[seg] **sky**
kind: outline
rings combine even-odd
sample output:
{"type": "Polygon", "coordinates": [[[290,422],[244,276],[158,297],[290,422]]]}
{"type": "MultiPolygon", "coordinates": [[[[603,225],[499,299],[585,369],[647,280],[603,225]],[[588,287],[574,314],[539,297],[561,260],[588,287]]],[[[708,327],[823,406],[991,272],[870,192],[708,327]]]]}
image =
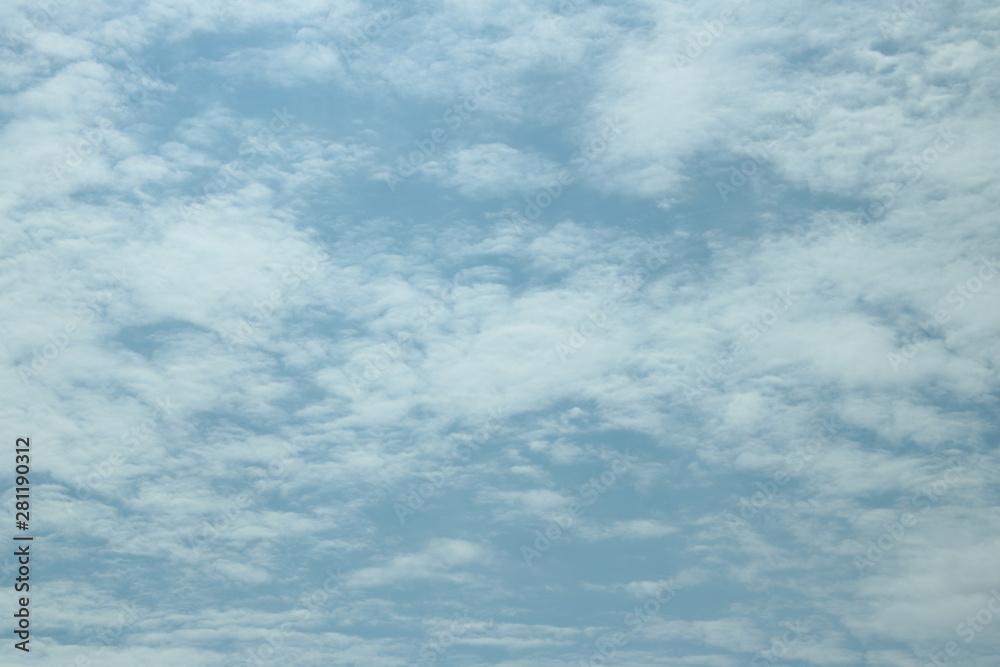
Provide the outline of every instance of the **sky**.
{"type": "Polygon", "coordinates": [[[3,505],[14,529],[14,439],[31,436],[31,653],[14,648],[14,548],[0,558],[5,663],[50,666],[528,667],[995,666],[1000,644],[998,391],[1000,387],[1000,179],[1000,10],[994,2],[736,0],[731,2],[454,0],[415,2],[195,0],[91,2],[9,0],[0,7],[0,343],[3,505]]]}

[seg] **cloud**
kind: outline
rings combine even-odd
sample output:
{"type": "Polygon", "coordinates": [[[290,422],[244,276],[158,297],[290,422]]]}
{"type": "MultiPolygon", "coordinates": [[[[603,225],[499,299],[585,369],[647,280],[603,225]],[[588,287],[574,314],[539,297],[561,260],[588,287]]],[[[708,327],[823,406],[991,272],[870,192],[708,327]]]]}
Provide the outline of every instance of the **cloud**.
{"type": "Polygon", "coordinates": [[[488,556],[488,550],[478,544],[458,539],[437,538],[431,541],[423,551],[395,556],[385,565],[362,569],[352,573],[348,580],[348,585],[358,587],[382,587],[413,580],[428,579],[461,583],[466,577],[455,569],[481,564],[488,556]]]}
{"type": "Polygon", "coordinates": [[[444,187],[454,188],[464,196],[476,199],[511,195],[557,182],[558,164],[539,156],[523,152],[502,143],[493,143],[472,146],[453,150],[440,161],[430,161],[421,169],[424,173],[440,181],[444,187]]]}
{"type": "MultiPolygon", "coordinates": [[[[4,65],[3,187],[2,416],[7,432],[32,436],[32,522],[48,565],[32,573],[51,594],[37,600],[37,650],[62,665],[84,656],[102,664],[221,664],[254,656],[265,663],[395,665],[419,661],[421,647],[438,646],[442,663],[566,666],[588,660],[601,640],[639,627],[613,658],[623,665],[749,663],[798,621],[811,628],[786,658],[810,664],[911,664],[956,641],[969,664],[993,664],[993,626],[966,643],[955,629],[991,598],[995,513],[998,287],[990,268],[996,263],[996,53],[987,36],[997,13],[985,4],[911,7],[740,2],[714,7],[659,3],[438,2],[435,6],[183,1],[172,3],[8,5],[4,65]],[[637,461],[543,558],[526,565],[520,552],[625,450],[637,461]],[[496,627],[441,639],[461,610],[496,627]],[[658,582],[672,579],[682,588],[666,608],[643,610],[658,582]],[[421,512],[400,523],[393,508],[428,483],[421,512]],[[139,613],[117,630],[119,609],[139,613]],[[963,467],[940,486],[952,461],[963,467]]],[[[0,579],[16,571],[0,556],[0,579]]]]}

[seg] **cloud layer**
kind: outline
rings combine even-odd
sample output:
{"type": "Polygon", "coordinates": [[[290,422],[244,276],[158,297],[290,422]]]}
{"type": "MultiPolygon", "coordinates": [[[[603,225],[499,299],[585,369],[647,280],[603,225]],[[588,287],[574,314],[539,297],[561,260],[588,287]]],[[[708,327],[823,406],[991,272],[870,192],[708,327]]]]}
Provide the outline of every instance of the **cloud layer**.
{"type": "MultiPolygon", "coordinates": [[[[995,68],[1000,15],[990,3],[668,3],[514,2],[346,3],[172,2],[4,5],[2,175],[4,433],[32,436],[38,577],[32,649],[42,664],[163,665],[676,665],[876,665],[922,667],[936,659],[987,666],[996,654],[997,419],[1000,302],[995,68]]],[[[4,586],[15,576],[11,557],[0,568],[4,586]]]]}

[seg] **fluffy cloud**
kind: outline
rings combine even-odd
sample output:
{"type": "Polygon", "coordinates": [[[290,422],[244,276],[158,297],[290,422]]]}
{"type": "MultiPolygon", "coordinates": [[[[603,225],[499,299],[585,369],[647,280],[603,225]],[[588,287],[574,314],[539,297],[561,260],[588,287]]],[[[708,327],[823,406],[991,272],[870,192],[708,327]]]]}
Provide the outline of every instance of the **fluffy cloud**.
{"type": "MultiPolygon", "coordinates": [[[[35,646],[53,664],[228,664],[247,659],[286,664],[426,665],[430,655],[459,664],[570,666],[600,656],[628,665],[859,664],[925,665],[954,641],[964,665],[990,665],[998,649],[989,609],[995,524],[998,265],[996,160],[995,9],[982,1],[955,7],[737,2],[715,7],[639,1],[627,5],[439,2],[429,4],[206,2],[6,5],[4,51],[3,214],[3,419],[7,433],[32,436],[33,507],[46,596],[37,599],[35,646]],[[678,586],[668,604],[655,597],[665,580],[678,586]],[[550,543],[527,564],[521,546],[550,543]],[[611,474],[624,451],[636,464],[611,474]]],[[[11,558],[0,560],[0,579],[13,577],[11,558]]]]}

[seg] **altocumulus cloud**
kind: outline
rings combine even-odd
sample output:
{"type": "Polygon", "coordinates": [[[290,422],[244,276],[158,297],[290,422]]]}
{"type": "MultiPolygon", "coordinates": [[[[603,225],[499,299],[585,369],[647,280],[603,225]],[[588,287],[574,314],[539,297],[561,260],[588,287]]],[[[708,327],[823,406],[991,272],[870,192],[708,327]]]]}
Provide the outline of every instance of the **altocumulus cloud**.
{"type": "Polygon", "coordinates": [[[5,3],[2,211],[4,438],[30,435],[38,595],[31,598],[31,648],[42,664],[342,665],[485,664],[506,666],[795,664],[991,665],[1000,650],[996,630],[998,325],[998,163],[996,10],[988,3],[731,2],[716,6],[671,2],[499,2],[376,3],[138,2],[90,5],[5,3]]]}

